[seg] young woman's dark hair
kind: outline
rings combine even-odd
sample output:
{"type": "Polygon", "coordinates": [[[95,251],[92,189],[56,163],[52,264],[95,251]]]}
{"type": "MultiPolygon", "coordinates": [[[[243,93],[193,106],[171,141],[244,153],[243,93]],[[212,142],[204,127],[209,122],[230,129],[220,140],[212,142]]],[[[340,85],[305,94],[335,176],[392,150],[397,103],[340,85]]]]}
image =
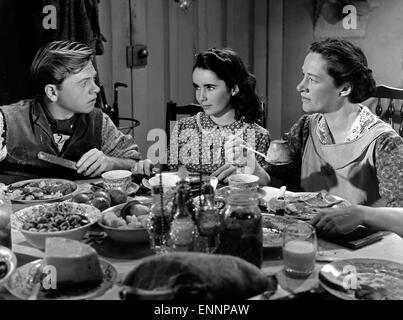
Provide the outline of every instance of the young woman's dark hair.
{"type": "Polygon", "coordinates": [[[324,40],[315,42],[311,44],[310,51],[320,54],[327,62],[327,68],[328,74],[334,79],[334,83],[336,87],[348,82],[352,86],[352,90],[349,96],[350,103],[359,103],[369,98],[374,92],[377,87],[372,75],[372,70],[368,68],[367,58],[359,47],[348,41],[340,39],[326,39],[324,40]]]}
{"type": "Polygon", "coordinates": [[[195,62],[193,69],[200,68],[200,69],[209,70],[215,73],[217,77],[225,82],[228,89],[230,90],[237,85],[240,91],[235,95],[231,97],[231,104],[235,110],[235,119],[238,120],[243,116],[247,122],[261,124],[262,109],[260,105],[260,100],[256,92],[256,81],[255,76],[248,72],[243,62],[236,52],[229,48],[219,49],[212,48],[196,55],[195,62]]]}

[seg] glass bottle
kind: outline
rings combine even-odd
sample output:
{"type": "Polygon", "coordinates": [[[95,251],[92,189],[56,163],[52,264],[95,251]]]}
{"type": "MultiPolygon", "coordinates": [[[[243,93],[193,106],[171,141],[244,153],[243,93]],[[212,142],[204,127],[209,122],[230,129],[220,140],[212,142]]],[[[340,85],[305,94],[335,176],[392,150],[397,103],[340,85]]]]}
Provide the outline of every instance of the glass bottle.
{"type": "Polygon", "coordinates": [[[206,182],[203,187],[203,200],[197,214],[197,232],[198,230],[197,239],[197,250],[202,252],[211,253],[215,252],[219,243],[219,235],[221,224],[221,219],[217,208],[215,204],[214,196],[214,189],[212,185],[208,182],[206,182]]]}
{"type": "Polygon", "coordinates": [[[186,192],[185,188],[178,188],[176,195],[176,211],[173,216],[173,220],[171,224],[170,236],[172,244],[173,251],[191,251],[193,247],[194,238],[195,230],[195,224],[190,213],[186,204],[187,200],[186,192]]]}
{"type": "Polygon", "coordinates": [[[258,199],[255,191],[249,190],[232,190],[229,195],[227,204],[223,211],[223,223],[220,234],[220,244],[217,253],[233,255],[244,259],[260,268],[262,264],[263,252],[262,241],[263,243],[262,230],[262,216],[258,204],[258,199]]]}
{"type": "Polygon", "coordinates": [[[161,254],[169,252],[169,248],[170,244],[169,234],[172,218],[171,213],[169,209],[168,199],[164,197],[161,186],[157,185],[152,187],[153,203],[151,207],[150,216],[148,227],[148,231],[150,240],[150,246],[153,251],[157,254],[161,254]]]}
{"type": "Polygon", "coordinates": [[[6,247],[10,249],[12,248],[11,227],[11,222],[10,220],[12,212],[12,207],[11,202],[5,193],[5,188],[6,188],[4,184],[0,184],[0,245],[6,247]]]}
{"type": "MultiPolygon", "coordinates": [[[[189,177],[185,177],[178,181],[176,185],[178,190],[182,188],[184,190],[186,197],[186,206],[194,222],[196,222],[196,208],[193,202],[192,195],[192,190],[189,181],[189,177]]],[[[174,201],[173,204],[173,209],[172,207],[173,212],[176,212],[177,208],[176,207],[176,201],[174,201]]]]}

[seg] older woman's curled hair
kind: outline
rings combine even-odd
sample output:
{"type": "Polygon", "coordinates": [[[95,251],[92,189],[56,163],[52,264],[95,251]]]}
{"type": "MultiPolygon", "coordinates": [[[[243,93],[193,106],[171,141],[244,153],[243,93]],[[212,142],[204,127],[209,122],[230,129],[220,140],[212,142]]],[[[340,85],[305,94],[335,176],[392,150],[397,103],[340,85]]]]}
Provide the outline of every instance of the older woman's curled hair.
{"type": "Polygon", "coordinates": [[[320,54],[327,61],[327,72],[334,80],[334,85],[337,87],[347,83],[351,84],[352,90],[348,100],[352,103],[360,103],[366,100],[375,92],[376,86],[375,80],[373,78],[372,71],[368,66],[367,59],[363,52],[359,47],[348,41],[340,39],[326,39],[324,40],[315,42],[311,44],[310,51],[320,54]]]}

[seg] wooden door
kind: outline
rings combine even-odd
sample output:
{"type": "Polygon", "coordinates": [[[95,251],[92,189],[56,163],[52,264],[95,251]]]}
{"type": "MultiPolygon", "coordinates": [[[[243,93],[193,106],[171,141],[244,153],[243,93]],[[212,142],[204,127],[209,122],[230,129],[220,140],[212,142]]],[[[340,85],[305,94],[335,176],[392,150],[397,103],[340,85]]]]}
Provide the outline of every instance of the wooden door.
{"type": "MultiPolygon", "coordinates": [[[[269,75],[269,41],[278,42],[281,32],[277,36],[269,35],[269,20],[272,11],[270,9],[277,0],[195,0],[187,12],[180,9],[178,3],[173,0],[124,0],[120,1],[110,1],[111,21],[110,25],[112,38],[109,44],[112,55],[111,77],[114,82],[118,81],[130,84],[129,90],[121,89],[119,97],[119,104],[122,116],[136,117],[142,124],[133,132],[145,158],[147,150],[156,141],[151,136],[147,142],[147,136],[154,127],[164,129],[166,101],[172,100],[180,104],[188,104],[194,100],[191,76],[194,54],[210,47],[230,47],[237,51],[251,72],[256,74],[259,94],[264,98],[270,97],[269,82],[275,75],[269,75]],[[131,45],[142,44],[146,45],[149,53],[147,66],[140,68],[128,68],[126,64],[126,46],[131,45]]],[[[273,60],[278,66],[281,56],[275,55],[273,60]]],[[[274,114],[281,107],[279,103],[281,99],[277,99],[274,114]]],[[[277,76],[281,75],[281,68],[275,68],[277,76]]],[[[276,15],[280,12],[273,10],[276,15]]],[[[273,124],[277,125],[276,119],[273,124]]],[[[281,94],[276,93],[279,98],[281,94]]]]}

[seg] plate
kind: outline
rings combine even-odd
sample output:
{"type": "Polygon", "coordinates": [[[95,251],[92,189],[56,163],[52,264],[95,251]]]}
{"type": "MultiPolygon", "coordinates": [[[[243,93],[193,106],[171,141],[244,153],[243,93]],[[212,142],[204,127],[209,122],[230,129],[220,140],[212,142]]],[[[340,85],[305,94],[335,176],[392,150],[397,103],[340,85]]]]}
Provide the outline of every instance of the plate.
{"type": "Polygon", "coordinates": [[[279,248],[282,246],[283,236],[283,231],[288,224],[292,223],[299,222],[299,220],[289,217],[269,214],[262,214],[263,243],[263,248],[279,248]]]}
{"type": "Polygon", "coordinates": [[[271,162],[267,161],[269,164],[277,166],[287,165],[293,162],[293,160],[289,160],[291,161],[283,162],[271,162]]]}
{"type": "MultiPolygon", "coordinates": [[[[126,193],[128,196],[132,196],[133,195],[139,190],[140,186],[137,184],[133,182],[130,182],[127,187],[126,189],[126,193]]],[[[100,190],[100,189],[105,190],[104,184],[102,180],[101,182],[95,183],[93,183],[91,187],[91,191],[94,192],[100,190]]]]}
{"type": "MultiPolygon", "coordinates": [[[[285,215],[302,220],[311,220],[321,209],[326,208],[336,208],[347,207],[351,205],[348,201],[327,192],[302,192],[300,193],[295,193],[285,196],[285,215]]],[[[271,198],[267,203],[268,211],[275,211],[275,207],[276,198],[271,198]]]]}
{"type": "MultiPolygon", "coordinates": [[[[102,272],[103,272],[103,282],[97,286],[88,289],[76,288],[61,291],[53,290],[49,292],[41,290],[38,295],[38,300],[80,300],[93,298],[102,294],[112,287],[117,277],[117,271],[110,263],[102,259],[99,259],[102,272]]],[[[33,278],[42,259],[39,259],[28,263],[18,268],[10,278],[5,287],[15,296],[26,301],[30,296],[33,285],[33,278]]]]}
{"type": "Polygon", "coordinates": [[[31,179],[14,183],[7,186],[7,193],[12,201],[16,203],[28,204],[58,201],[62,201],[72,197],[77,188],[77,184],[69,180],[59,179],[31,179]],[[22,199],[28,195],[32,195],[36,198],[31,200],[22,199]]]}
{"type": "Polygon", "coordinates": [[[393,300],[403,300],[403,265],[395,262],[378,259],[346,259],[336,261],[328,264],[322,267],[319,273],[319,280],[324,289],[337,297],[347,300],[370,300],[374,299],[393,300]],[[371,293],[366,296],[365,293],[371,293]]]}

